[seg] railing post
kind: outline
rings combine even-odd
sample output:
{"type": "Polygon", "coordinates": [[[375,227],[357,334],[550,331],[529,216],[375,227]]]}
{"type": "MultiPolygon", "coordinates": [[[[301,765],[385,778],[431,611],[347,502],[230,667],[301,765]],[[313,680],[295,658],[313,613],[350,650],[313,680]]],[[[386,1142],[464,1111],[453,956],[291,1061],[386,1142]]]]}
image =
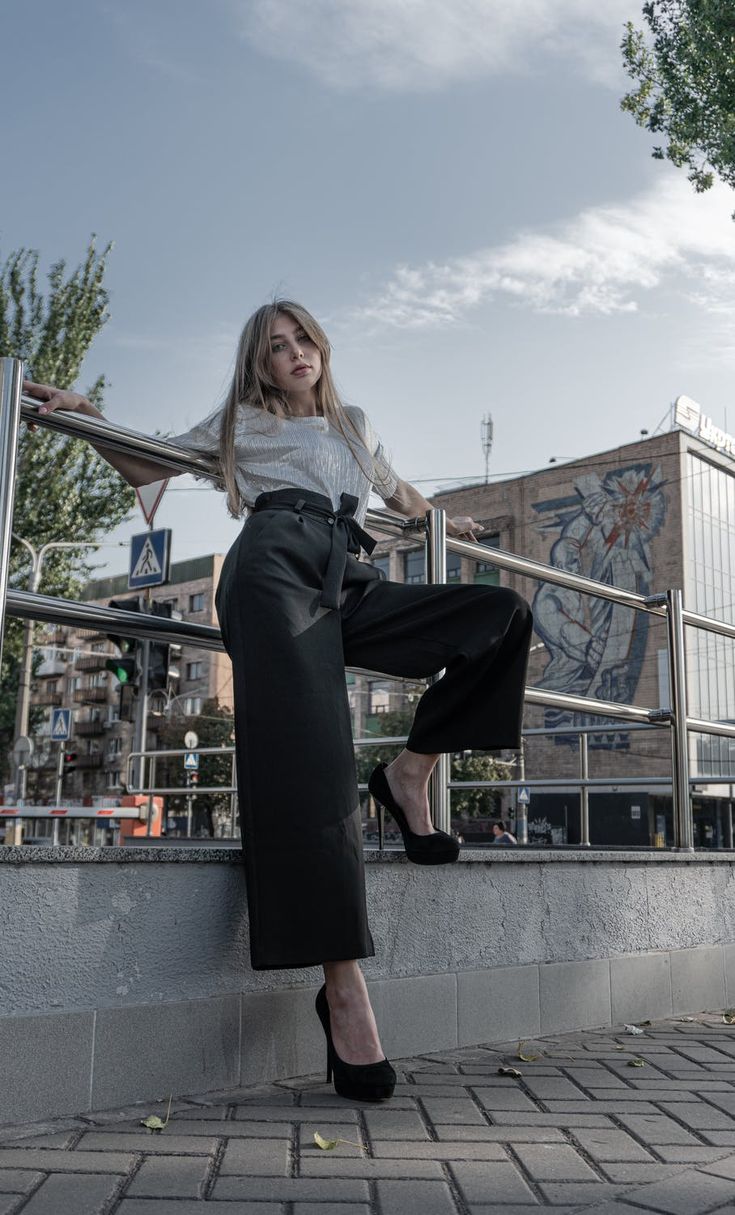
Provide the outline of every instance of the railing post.
{"type": "MultiPolygon", "coordinates": [[[[583,782],[580,786],[580,845],[590,847],[589,822],[589,786],[583,782]]],[[[584,782],[589,778],[588,735],[582,731],[578,736],[579,742],[579,753],[580,779],[584,782]]]]}
{"type": "Polygon", "coordinates": [[[232,838],[236,838],[236,821],[238,809],[238,795],[236,791],[237,784],[236,754],[233,750],[231,765],[231,787],[234,791],[230,795],[230,830],[232,838]]]}
{"type": "MultiPolygon", "coordinates": [[[[528,804],[519,800],[520,789],[516,789],[516,837],[519,845],[528,845],[528,804]]],[[[519,773],[520,782],[525,782],[525,739],[522,734],[518,753],[519,773]]]]}
{"type": "Polygon", "coordinates": [[[21,407],[23,368],[22,360],[3,357],[0,361],[0,660],[2,655],[7,590],[9,573],[11,539],[21,407]]]}
{"type": "MultiPolygon", "coordinates": [[[[426,581],[430,584],[441,584],[446,582],[446,512],[434,508],[426,514],[426,581]]],[[[431,778],[429,796],[433,823],[437,829],[449,832],[451,828],[451,818],[450,799],[448,786],[450,778],[450,755],[441,754],[431,778]]],[[[428,682],[434,682],[443,676],[442,670],[428,682]]]]}
{"type": "Polygon", "coordinates": [[[682,593],[680,588],[674,588],[667,591],[667,634],[669,654],[669,673],[671,706],[673,819],[675,848],[686,851],[693,851],[693,827],[689,778],[689,764],[687,718],[688,709],[686,659],[684,632],[682,593]]]}

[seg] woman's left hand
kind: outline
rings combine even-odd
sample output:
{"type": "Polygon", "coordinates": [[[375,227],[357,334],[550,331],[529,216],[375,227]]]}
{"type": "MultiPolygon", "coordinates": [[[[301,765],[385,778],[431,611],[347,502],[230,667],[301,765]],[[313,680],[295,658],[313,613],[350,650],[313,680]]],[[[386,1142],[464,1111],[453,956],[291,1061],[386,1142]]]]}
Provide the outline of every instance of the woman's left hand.
{"type": "Polygon", "coordinates": [[[476,541],[479,535],[486,530],[482,524],[478,523],[468,516],[461,516],[447,519],[446,528],[448,535],[462,540],[476,541]]]}

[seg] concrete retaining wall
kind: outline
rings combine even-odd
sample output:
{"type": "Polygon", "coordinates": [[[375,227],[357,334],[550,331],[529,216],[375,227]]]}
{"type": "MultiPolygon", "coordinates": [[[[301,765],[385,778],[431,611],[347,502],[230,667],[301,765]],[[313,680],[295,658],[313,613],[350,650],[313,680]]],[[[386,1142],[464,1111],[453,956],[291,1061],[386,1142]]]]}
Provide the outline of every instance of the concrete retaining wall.
{"type": "MultiPolygon", "coordinates": [[[[0,1030],[4,1044],[0,1066],[0,1122],[17,1122],[312,1072],[324,1065],[325,1047],[312,1002],[323,975],[320,969],[256,972],[249,970],[247,918],[240,853],[229,849],[0,849],[0,899],[4,914],[0,942],[0,1030]]],[[[420,870],[399,854],[367,855],[368,896],[377,957],[362,961],[388,1057],[715,1008],[735,1002],[735,856],[724,854],[466,851],[457,865],[420,870]]]]}

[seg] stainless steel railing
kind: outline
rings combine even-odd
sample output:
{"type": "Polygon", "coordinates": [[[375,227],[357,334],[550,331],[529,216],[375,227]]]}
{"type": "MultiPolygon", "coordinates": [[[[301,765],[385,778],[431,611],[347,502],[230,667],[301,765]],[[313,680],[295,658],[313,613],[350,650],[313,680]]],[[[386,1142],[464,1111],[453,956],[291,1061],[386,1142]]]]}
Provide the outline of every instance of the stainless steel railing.
{"type": "MultiPolygon", "coordinates": [[[[86,440],[94,439],[114,449],[164,462],[176,471],[195,472],[219,485],[220,478],[214,461],[192,455],[159,438],[143,435],[111,422],[66,412],[38,415],[36,402],[21,395],[22,361],[0,358],[0,638],[6,613],[64,625],[94,625],[136,638],[194,643],[205,648],[223,649],[219,629],[182,621],[176,622],[8,589],[9,556],[19,424],[22,420],[86,440]]],[[[672,787],[676,846],[685,851],[694,848],[687,737],[689,730],[735,738],[735,726],[688,717],[684,628],[689,625],[735,639],[735,626],[684,610],[680,588],[651,596],[645,596],[498,549],[492,549],[492,561],[498,568],[593,595],[666,619],[670,688],[670,707],[643,707],[526,688],[526,703],[556,706],[624,721],[669,727],[671,737],[672,787]]],[[[424,520],[401,520],[387,512],[369,511],[368,522],[381,531],[400,534],[408,531],[425,530],[427,582],[438,583],[446,580],[446,551],[479,560],[488,560],[487,547],[446,537],[445,512],[433,508],[424,520]]],[[[449,760],[446,756],[437,768],[432,786],[432,809],[436,826],[449,830],[449,760]]]]}

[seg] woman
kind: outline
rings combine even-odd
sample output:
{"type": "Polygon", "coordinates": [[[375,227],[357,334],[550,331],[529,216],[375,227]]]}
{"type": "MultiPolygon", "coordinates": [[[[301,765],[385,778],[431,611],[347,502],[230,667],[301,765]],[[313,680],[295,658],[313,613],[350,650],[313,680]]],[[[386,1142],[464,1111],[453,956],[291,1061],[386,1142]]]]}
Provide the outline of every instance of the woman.
{"type": "MultiPolygon", "coordinates": [[[[231,515],[247,519],[224,563],[215,599],[224,643],[233,665],[238,784],[249,915],[251,961],[255,970],[323,965],[325,980],[315,1004],[327,1038],[327,1076],[341,1095],[375,1101],[392,1095],[396,1074],[383,1054],[359,959],[375,955],[366,912],[361,818],[344,672],[346,664],[415,679],[446,671],[422,696],[406,747],[390,766],[378,765],[369,780],[371,792],[399,823],[409,859],[429,866],[457,860],[457,840],[431,826],[427,792],[428,779],[441,751],[518,747],[531,619],[527,602],[505,587],[396,585],[358,556],[375,545],[362,529],[371,487],[393,511],[412,518],[432,508],[417,490],[397,476],[362,410],[342,405],[331,376],[329,340],[314,318],[294,301],[278,300],[257,310],[245,325],[239,342],[233,379],[223,407],[171,442],[218,458],[231,515]]],[[[94,446],[134,487],[172,475],[168,466],[94,446]]],[[[25,390],[42,400],[41,414],[60,408],[101,416],[84,396],[28,382],[25,390]]],[[[448,534],[473,539],[482,528],[469,517],[448,521],[448,534]]]]}

